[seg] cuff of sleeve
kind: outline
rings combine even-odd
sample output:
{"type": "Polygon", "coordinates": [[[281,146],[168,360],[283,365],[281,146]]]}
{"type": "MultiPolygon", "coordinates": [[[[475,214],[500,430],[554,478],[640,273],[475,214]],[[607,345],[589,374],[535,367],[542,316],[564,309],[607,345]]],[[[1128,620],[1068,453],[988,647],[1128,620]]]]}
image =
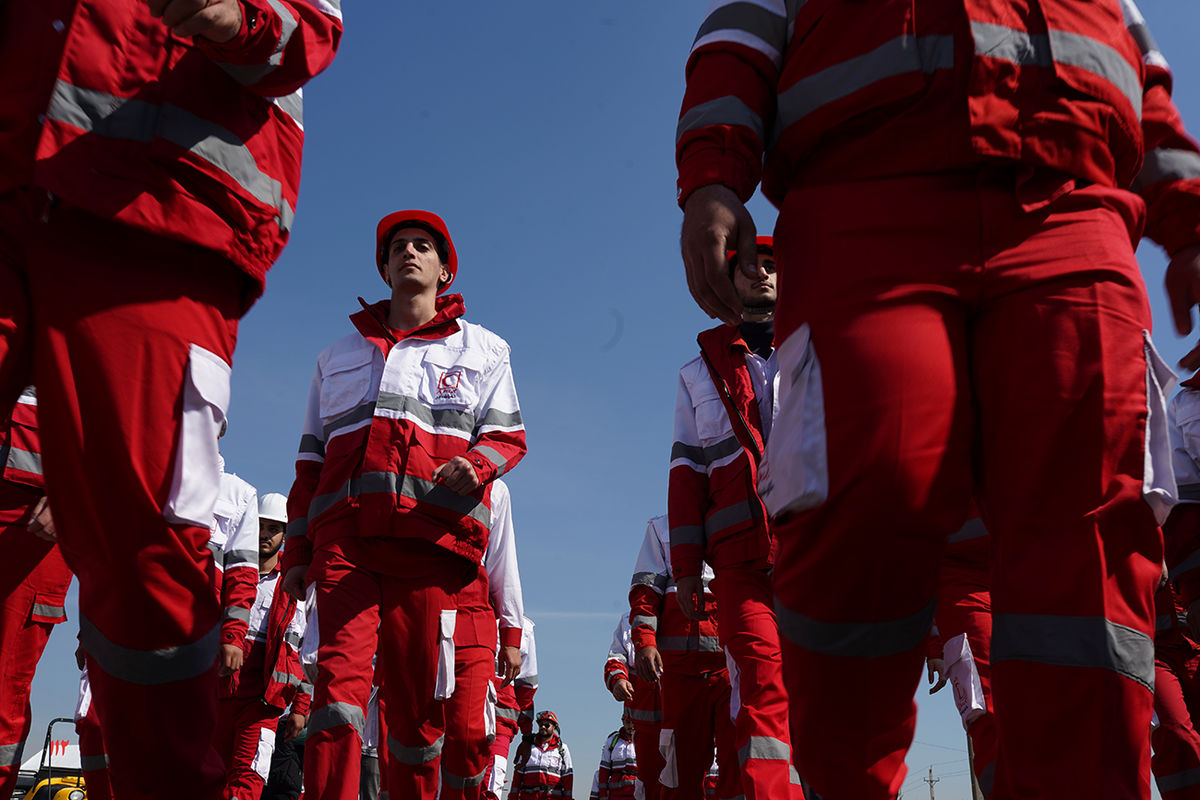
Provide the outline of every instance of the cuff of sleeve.
{"type": "Polygon", "coordinates": [[[703,569],[703,559],[698,556],[682,556],[673,551],[671,555],[673,578],[677,582],[683,578],[701,576],[703,569]]]}
{"type": "Polygon", "coordinates": [[[260,0],[237,0],[241,8],[242,24],[237,34],[227,42],[215,42],[202,36],[193,37],[195,46],[213,60],[237,64],[252,64],[265,63],[274,50],[274,43],[267,34],[273,29],[277,31],[276,40],[278,42],[278,32],[282,30],[282,22],[269,4],[260,0]]]}
{"type": "Polygon", "coordinates": [[[248,629],[247,623],[241,620],[235,619],[227,619],[222,623],[221,630],[221,644],[232,644],[244,649],[246,633],[248,629]]]}
{"type": "Polygon", "coordinates": [[[487,484],[497,477],[497,469],[488,459],[476,452],[470,450],[463,456],[471,464],[481,485],[487,484]]]}
{"type": "Polygon", "coordinates": [[[680,162],[677,184],[678,193],[677,198],[679,206],[683,208],[689,195],[701,187],[713,184],[721,184],[733,190],[743,202],[748,202],[758,184],[761,166],[748,162],[743,154],[734,149],[713,146],[701,147],[694,146],[680,162]]]}
{"type": "Polygon", "coordinates": [[[287,541],[280,559],[280,565],[281,573],[285,576],[290,569],[297,566],[307,566],[311,564],[313,555],[312,542],[305,536],[295,536],[287,541]]]}
{"type": "Polygon", "coordinates": [[[631,633],[631,638],[637,651],[647,647],[657,647],[657,641],[655,632],[647,628],[635,627],[631,633]]]}
{"type": "Polygon", "coordinates": [[[308,715],[311,703],[311,699],[307,693],[303,691],[298,691],[295,696],[292,703],[292,713],[308,715]]]}
{"type": "Polygon", "coordinates": [[[520,647],[522,635],[522,628],[507,628],[501,627],[499,633],[500,645],[503,647],[520,647]]]}

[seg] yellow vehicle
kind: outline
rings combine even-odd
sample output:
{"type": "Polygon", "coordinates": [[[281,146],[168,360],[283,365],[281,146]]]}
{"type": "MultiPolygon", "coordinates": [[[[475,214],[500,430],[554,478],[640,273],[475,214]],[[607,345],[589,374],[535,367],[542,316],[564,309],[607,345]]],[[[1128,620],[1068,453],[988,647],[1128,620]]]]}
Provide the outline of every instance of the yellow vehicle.
{"type": "Polygon", "coordinates": [[[86,791],[81,772],[78,768],[53,767],[52,729],[56,723],[64,723],[73,724],[73,720],[68,718],[56,718],[49,723],[39,768],[34,779],[34,785],[23,795],[22,800],[86,800],[86,791]]]}

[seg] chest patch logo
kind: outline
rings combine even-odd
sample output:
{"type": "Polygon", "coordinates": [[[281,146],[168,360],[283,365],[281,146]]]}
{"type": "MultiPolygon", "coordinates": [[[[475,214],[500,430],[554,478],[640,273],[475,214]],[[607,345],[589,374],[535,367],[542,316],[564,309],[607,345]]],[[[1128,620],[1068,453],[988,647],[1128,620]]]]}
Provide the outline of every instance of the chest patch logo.
{"type": "Polygon", "coordinates": [[[453,369],[442,372],[438,379],[437,384],[436,399],[445,399],[457,397],[462,374],[461,369],[453,369]]]}

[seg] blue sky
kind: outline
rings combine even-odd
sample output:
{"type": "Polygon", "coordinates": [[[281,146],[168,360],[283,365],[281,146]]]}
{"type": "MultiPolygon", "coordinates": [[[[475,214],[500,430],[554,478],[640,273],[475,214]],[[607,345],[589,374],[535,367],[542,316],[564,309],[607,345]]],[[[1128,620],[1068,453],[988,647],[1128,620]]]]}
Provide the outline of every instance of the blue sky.
{"type": "MultiPolygon", "coordinates": [[[[510,4],[352,3],[346,7],[346,32],[337,62],[306,89],[304,177],[292,242],[269,276],[267,293],[243,323],[235,362],[230,431],[222,446],[228,467],[267,493],[289,489],[307,389],[318,351],[348,330],[358,294],[371,302],[386,296],[373,262],[374,225],[393,209],[426,208],[446,218],[462,264],[454,288],[464,294],[468,317],[507,338],[528,431],[529,455],[510,477],[527,612],[537,623],[540,675],[539,706],[556,710],[576,761],[578,793],[586,794],[604,734],[618,727],[620,708],[602,688],[601,667],[648,517],[663,513],[677,368],[695,355],[695,333],[712,324],[689,298],[678,253],[679,210],[675,203],[673,141],[687,52],[706,2],[614,0],[598,4],[519,0],[510,4]]],[[[928,791],[923,780],[932,764],[940,800],[967,798],[965,739],[948,693],[924,698],[904,794],[928,791]]],[[[1141,0],[1141,6],[1177,74],[1176,100],[1195,131],[1200,129],[1200,58],[1191,39],[1200,26],[1200,6],[1175,0],[1141,0]]],[[[52,639],[34,687],[34,729],[27,753],[37,749],[49,717],[70,716],[75,701],[74,609],[52,639]]],[[[1139,250],[1158,324],[1155,340],[1171,363],[1188,350],[1170,329],[1161,286],[1165,258],[1152,244],[1139,250]]],[[[761,230],[772,228],[775,211],[759,196],[750,205],[761,230]]]]}

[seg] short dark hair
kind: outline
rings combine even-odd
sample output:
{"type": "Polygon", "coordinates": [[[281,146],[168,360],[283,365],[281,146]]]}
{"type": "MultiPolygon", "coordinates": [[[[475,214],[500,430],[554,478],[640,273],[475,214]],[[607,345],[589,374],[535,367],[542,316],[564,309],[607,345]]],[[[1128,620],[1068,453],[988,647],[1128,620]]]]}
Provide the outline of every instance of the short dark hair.
{"type": "Polygon", "coordinates": [[[399,230],[406,228],[418,228],[429,233],[435,246],[441,263],[446,266],[449,261],[449,246],[444,236],[438,231],[423,221],[415,220],[404,220],[392,226],[383,238],[382,251],[380,255],[380,261],[386,264],[392,239],[399,230]]]}

